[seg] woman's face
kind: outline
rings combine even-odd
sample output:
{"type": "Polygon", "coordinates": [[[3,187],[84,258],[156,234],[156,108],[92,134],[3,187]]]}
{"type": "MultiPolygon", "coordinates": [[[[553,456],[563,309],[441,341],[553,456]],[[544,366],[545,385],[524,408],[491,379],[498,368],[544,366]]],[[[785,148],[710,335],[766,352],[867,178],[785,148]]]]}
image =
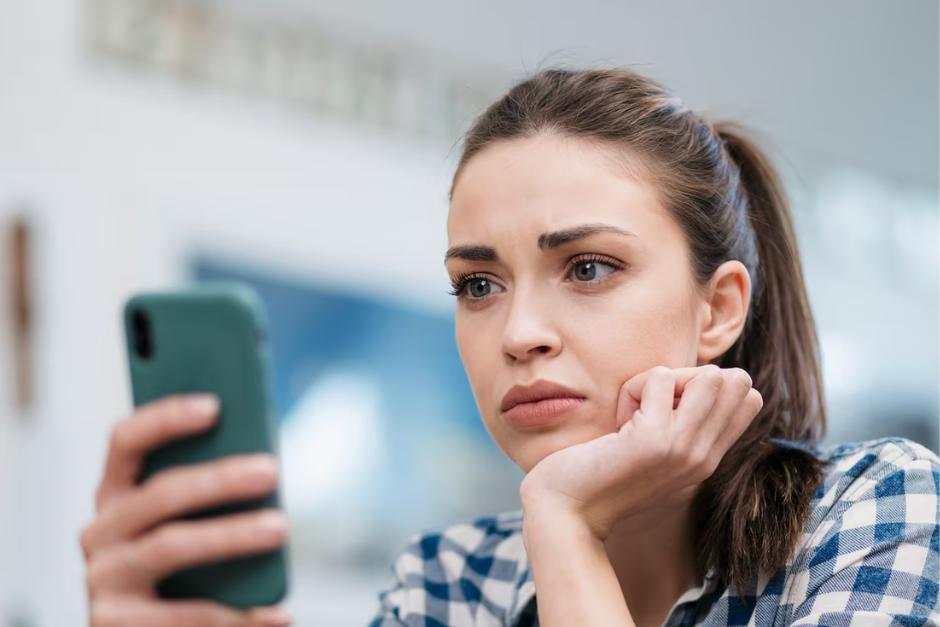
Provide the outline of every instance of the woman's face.
{"type": "Polygon", "coordinates": [[[526,472],[548,453],[616,431],[615,413],[621,384],[633,376],[656,365],[679,367],[698,365],[698,339],[704,304],[694,287],[687,244],[679,227],[655,198],[651,188],[628,175],[612,149],[587,140],[544,133],[536,136],[492,143],[466,163],[453,193],[448,220],[449,253],[460,247],[487,247],[466,258],[449,254],[446,265],[451,281],[472,273],[457,301],[455,316],[456,341],[480,413],[491,436],[502,450],[526,472]],[[507,421],[499,407],[505,393],[514,385],[528,385],[541,378],[577,390],[585,400],[542,427],[517,427],[507,421]],[[582,237],[555,237],[551,234],[587,225],[614,227],[582,237]]]}

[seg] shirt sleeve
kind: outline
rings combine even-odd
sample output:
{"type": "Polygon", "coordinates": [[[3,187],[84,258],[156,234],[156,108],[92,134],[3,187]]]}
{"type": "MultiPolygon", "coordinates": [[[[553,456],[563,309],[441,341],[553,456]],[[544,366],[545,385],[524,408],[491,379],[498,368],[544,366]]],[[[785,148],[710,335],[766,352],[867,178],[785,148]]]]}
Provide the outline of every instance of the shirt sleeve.
{"type": "Polygon", "coordinates": [[[368,624],[368,627],[405,627],[409,624],[402,620],[402,616],[400,596],[404,592],[402,583],[397,581],[392,586],[379,592],[379,608],[374,616],[368,624]]]}
{"type": "Polygon", "coordinates": [[[925,454],[908,457],[900,465],[889,464],[874,476],[868,478],[859,495],[839,517],[809,558],[806,598],[795,607],[790,624],[795,626],[914,625],[939,625],[938,596],[940,525],[938,521],[938,496],[940,492],[940,466],[935,455],[924,449],[925,454]]]}

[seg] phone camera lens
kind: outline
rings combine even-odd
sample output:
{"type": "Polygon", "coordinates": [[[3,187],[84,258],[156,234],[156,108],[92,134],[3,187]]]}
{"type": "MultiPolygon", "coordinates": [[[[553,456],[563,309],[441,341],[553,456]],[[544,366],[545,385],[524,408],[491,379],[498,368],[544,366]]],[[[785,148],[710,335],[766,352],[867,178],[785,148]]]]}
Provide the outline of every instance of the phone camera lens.
{"type": "Polygon", "coordinates": [[[131,312],[132,326],[132,331],[134,347],[139,357],[143,359],[150,359],[153,354],[153,339],[151,322],[149,317],[145,311],[141,309],[135,309],[131,312]]]}

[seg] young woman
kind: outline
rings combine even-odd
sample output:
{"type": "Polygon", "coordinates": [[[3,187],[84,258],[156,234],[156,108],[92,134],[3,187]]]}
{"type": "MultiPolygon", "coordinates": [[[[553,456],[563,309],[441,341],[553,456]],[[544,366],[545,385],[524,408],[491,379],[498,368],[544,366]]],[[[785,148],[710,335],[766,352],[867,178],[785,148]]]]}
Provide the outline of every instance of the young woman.
{"type": "MultiPolygon", "coordinates": [[[[738,126],[704,121],[657,83],[627,70],[546,70],[517,85],[480,115],[469,132],[452,187],[446,265],[457,297],[456,338],[480,414],[496,444],[527,473],[519,489],[522,508],[415,535],[394,562],[394,584],[381,592],[372,626],[431,625],[920,625],[937,623],[940,461],[929,449],[899,437],[821,447],[825,416],[817,343],[788,208],[774,168],[738,126]]],[[[274,607],[241,612],[203,602],[170,603],[154,598],[153,582],[164,574],[191,564],[263,550],[283,542],[284,521],[270,512],[201,522],[165,522],[176,515],[205,505],[262,494],[275,484],[271,460],[234,458],[197,467],[167,470],[140,486],[133,482],[143,453],[160,443],[207,428],[215,415],[211,400],[171,398],[141,408],[116,426],[93,520],[83,532],[92,625],[277,625],[290,621],[274,607]]]]}

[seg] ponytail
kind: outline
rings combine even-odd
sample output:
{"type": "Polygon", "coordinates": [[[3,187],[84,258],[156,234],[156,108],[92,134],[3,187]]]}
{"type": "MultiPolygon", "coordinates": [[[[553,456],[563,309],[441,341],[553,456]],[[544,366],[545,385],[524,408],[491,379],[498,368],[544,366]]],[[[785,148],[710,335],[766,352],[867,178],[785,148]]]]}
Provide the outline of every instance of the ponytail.
{"type": "Polygon", "coordinates": [[[810,501],[822,478],[822,462],[815,454],[814,443],[825,434],[826,418],[816,331],[804,283],[791,214],[780,179],[765,155],[747,136],[742,127],[730,122],[719,122],[712,126],[738,175],[739,191],[744,194],[747,220],[754,234],[757,256],[756,286],[745,328],[735,344],[716,363],[722,367],[741,367],[751,375],[754,388],[761,392],[765,403],[747,432],[733,446],[697,496],[702,551],[699,564],[712,566],[743,594],[745,583],[760,571],[769,576],[785,564],[797,544],[810,510],[810,501]]]}

